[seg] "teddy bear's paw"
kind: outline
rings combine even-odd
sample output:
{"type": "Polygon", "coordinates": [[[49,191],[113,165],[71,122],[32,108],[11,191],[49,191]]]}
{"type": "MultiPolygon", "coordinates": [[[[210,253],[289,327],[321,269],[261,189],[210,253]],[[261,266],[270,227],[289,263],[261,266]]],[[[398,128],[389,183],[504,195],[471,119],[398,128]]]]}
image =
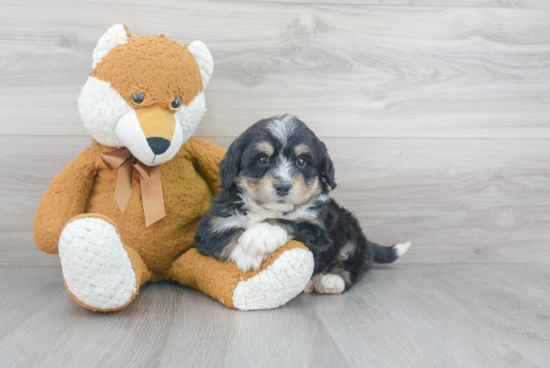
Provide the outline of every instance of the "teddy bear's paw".
{"type": "Polygon", "coordinates": [[[295,248],[286,251],[277,258],[273,263],[257,274],[249,279],[238,283],[233,294],[233,305],[240,310],[259,310],[276,308],[287,303],[290,300],[302,292],[312,275],[314,264],[313,255],[309,250],[301,248],[295,248]]]}
{"type": "Polygon", "coordinates": [[[280,227],[272,225],[268,223],[258,223],[247,229],[239,238],[238,242],[248,254],[255,256],[260,256],[264,259],[278,248],[285,244],[288,240],[288,233],[280,227]]]}
{"type": "Polygon", "coordinates": [[[81,302],[92,309],[109,310],[120,308],[129,303],[136,292],[136,276],[128,255],[123,246],[115,227],[108,222],[98,218],[90,217],[76,219],[65,226],[59,242],[59,251],[63,274],[68,290],[81,302]]]}

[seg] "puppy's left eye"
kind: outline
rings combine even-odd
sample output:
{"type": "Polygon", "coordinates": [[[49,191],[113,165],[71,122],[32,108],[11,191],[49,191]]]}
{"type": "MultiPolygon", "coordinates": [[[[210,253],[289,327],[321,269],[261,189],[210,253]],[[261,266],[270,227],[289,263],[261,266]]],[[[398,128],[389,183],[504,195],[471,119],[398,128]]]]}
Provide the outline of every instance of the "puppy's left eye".
{"type": "Polygon", "coordinates": [[[174,100],[171,105],[171,109],[173,110],[177,110],[181,105],[181,101],[180,97],[176,96],[174,100]]]}
{"type": "Polygon", "coordinates": [[[296,165],[301,168],[303,168],[306,164],[306,160],[304,158],[300,157],[296,159],[296,165]]]}
{"type": "Polygon", "coordinates": [[[258,157],[257,161],[258,163],[263,165],[267,163],[268,159],[267,156],[263,156],[263,155],[259,157],[258,157]]]}

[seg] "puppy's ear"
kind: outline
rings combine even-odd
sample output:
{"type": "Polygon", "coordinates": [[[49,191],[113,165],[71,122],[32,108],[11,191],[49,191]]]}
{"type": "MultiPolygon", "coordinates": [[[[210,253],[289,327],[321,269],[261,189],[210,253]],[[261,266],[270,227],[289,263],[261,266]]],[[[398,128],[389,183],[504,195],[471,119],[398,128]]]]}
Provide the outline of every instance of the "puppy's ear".
{"type": "Polygon", "coordinates": [[[335,181],[335,169],[332,161],[328,153],[326,146],[323,142],[319,141],[321,148],[321,161],[320,174],[321,178],[331,189],[335,189],[337,185],[335,181]]]}
{"type": "Polygon", "coordinates": [[[234,184],[235,178],[237,176],[241,169],[240,165],[243,152],[246,145],[246,139],[245,141],[241,135],[231,144],[226,153],[223,159],[220,164],[220,174],[223,188],[227,190],[234,184]]]}

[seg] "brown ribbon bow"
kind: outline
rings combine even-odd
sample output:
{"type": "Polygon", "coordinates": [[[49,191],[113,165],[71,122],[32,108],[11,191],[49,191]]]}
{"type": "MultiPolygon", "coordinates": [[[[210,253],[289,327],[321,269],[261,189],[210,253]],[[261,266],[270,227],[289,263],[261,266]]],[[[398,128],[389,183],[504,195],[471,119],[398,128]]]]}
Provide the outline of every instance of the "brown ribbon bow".
{"type": "Polygon", "coordinates": [[[100,154],[100,156],[107,167],[111,170],[118,169],[117,181],[114,198],[123,214],[131,195],[132,189],[132,177],[133,167],[140,175],[140,180],[142,199],[146,223],[147,227],[165,217],[165,212],[160,171],[157,166],[150,167],[145,165],[132,155],[129,149],[125,148],[121,148],[114,151],[100,154]]]}

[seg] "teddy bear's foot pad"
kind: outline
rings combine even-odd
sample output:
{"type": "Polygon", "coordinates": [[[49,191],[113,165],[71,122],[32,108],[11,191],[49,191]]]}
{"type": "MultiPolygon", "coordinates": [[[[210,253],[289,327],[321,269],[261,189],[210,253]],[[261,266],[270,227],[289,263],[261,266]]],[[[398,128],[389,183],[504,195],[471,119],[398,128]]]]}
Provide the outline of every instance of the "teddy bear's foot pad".
{"type": "Polygon", "coordinates": [[[88,217],[73,220],[63,229],[59,244],[59,251],[64,279],[69,292],[84,305],[90,309],[99,310],[111,310],[121,308],[130,302],[136,292],[136,276],[129,257],[114,226],[108,222],[98,218],[88,217]]]}
{"type": "Polygon", "coordinates": [[[265,269],[248,280],[239,282],[233,293],[233,305],[240,310],[259,310],[276,308],[287,303],[290,300],[302,292],[310,279],[313,272],[314,262],[312,253],[308,250],[300,248],[295,248],[285,252],[272,264],[265,269]]]}

